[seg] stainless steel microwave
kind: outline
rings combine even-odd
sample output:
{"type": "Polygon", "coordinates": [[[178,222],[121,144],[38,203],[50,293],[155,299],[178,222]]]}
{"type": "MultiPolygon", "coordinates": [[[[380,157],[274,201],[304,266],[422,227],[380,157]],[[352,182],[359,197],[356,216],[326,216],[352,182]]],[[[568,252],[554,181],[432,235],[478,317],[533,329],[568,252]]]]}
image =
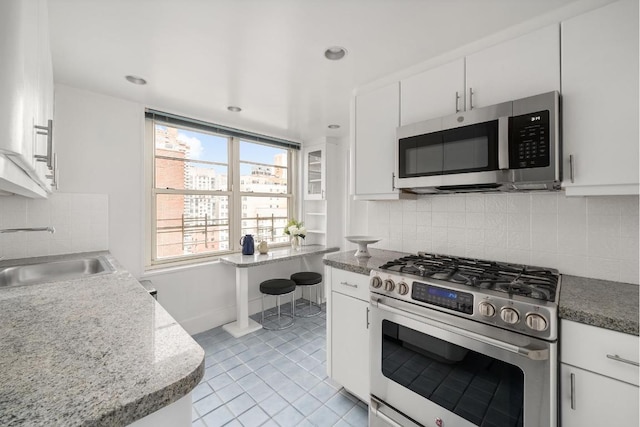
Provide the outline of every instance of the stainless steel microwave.
{"type": "Polygon", "coordinates": [[[417,193],[493,191],[556,190],[560,188],[562,170],[559,116],[559,95],[556,91],[459,113],[439,118],[402,126],[397,129],[396,175],[396,187],[417,193]]]}

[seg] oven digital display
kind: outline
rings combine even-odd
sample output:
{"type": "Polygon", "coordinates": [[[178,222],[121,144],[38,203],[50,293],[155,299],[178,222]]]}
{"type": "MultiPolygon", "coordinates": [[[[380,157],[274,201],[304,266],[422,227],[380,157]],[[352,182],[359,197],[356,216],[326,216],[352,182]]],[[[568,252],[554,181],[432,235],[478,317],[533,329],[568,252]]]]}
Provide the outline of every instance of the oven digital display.
{"type": "Polygon", "coordinates": [[[457,291],[450,289],[435,286],[419,282],[413,282],[412,287],[412,299],[433,305],[468,314],[473,314],[473,295],[469,293],[457,291]]]}
{"type": "Polygon", "coordinates": [[[448,290],[438,288],[434,287],[430,287],[429,286],[428,291],[430,295],[434,295],[438,297],[442,297],[448,299],[453,299],[453,300],[457,299],[457,295],[455,292],[448,290]]]}

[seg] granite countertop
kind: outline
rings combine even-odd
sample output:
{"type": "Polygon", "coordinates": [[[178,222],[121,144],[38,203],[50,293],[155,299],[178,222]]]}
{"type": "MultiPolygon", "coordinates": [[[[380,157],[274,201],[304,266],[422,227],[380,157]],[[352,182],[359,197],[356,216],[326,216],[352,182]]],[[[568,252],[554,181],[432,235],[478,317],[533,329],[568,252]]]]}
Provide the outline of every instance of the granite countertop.
{"type": "Polygon", "coordinates": [[[288,260],[304,256],[315,255],[320,255],[332,252],[338,251],[339,247],[328,247],[320,245],[307,245],[301,246],[300,250],[294,250],[288,247],[278,248],[270,248],[266,254],[261,254],[256,251],[253,255],[234,254],[221,257],[219,262],[241,268],[245,268],[279,262],[288,260]]]}
{"type": "Polygon", "coordinates": [[[328,254],[323,258],[323,264],[360,274],[369,275],[371,270],[380,266],[391,260],[408,255],[407,253],[370,248],[367,249],[371,256],[368,258],[355,258],[355,250],[343,252],[328,254]]]}
{"type": "MultiPolygon", "coordinates": [[[[639,293],[640,289],[638,285],[572,276],[562,275],[559,303],[559,318],[630,334],[639,335],[639,293]]],[[[405,253],[369,248],[370,258],[361,259],[355,258],[353,251],[324,255],[324,264],[341,269],[369,276],[371,269],[376,268],[388,261],[409,254],[405,253]]]]}
{"type": "MultiPolygon", "coordinates": [[[[204,373],[204,351],[182,328],[108,252],[24,260],[26,264],[93,255],[104,255],[115,268],[115,272],[77,279],[0,289],[0,426],[50,426],[54,425],[75,426],[126,425],[160,409],[186,395],[198,384],[204,373]]],[[[19,260],[0,262],[0,267],[19,264],[19,260]]]]}
{"type": "Polygon", "coordinates": [[[629,334],[639,335],[639,293],[640,289],[638,285],[565,275],[563,274],[561,287],[559,311],[560,318],[629,334]]]}

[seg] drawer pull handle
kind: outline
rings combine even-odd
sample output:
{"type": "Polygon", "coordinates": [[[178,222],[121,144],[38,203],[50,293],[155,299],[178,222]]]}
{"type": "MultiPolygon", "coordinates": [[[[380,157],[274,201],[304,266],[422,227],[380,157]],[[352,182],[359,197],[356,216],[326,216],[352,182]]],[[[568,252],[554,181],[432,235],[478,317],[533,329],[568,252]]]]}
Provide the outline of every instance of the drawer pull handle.
{"type": "Polygon", "coordinates": [[[358,285],[356,284],[351,284],[347,282],[343,281],[341,282],[339,282],[343,285],[348,286],[354,288],[358,288],[358,285]]]}
{"type": "Polygon", "coordinates": [[[571,372],[570,377],[570,394],[571,392],[570,401],[571,409],[575,411],[576,406],[575,403],[575,374],[571,372]]]}
{"type": "Polygon", "coordinates": [[[640,363],[636,362],[631,360],[625,359],[617,355],[615,355],[607,354],[606,357],[613,360],[624,363],[632,365],[637,367],[640,366],[640,363]]]}

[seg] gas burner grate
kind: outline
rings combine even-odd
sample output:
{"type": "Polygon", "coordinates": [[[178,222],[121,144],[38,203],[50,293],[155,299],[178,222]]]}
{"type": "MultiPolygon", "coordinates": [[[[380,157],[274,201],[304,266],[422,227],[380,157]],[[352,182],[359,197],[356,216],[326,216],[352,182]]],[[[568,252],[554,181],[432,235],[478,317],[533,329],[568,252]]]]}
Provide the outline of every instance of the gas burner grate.
{"type": "Polygon", "coordinates": [[[385,270],[461,284],[478,288],[492,290],[506,293],[510,295],[518,295],[546,301],[555,301],[558,278],[558,273],[554,270],[531,266],[467,258],[461,258],[420,252],[416,255],[408,255],[386,263],[378,268],[385,270]]]}

